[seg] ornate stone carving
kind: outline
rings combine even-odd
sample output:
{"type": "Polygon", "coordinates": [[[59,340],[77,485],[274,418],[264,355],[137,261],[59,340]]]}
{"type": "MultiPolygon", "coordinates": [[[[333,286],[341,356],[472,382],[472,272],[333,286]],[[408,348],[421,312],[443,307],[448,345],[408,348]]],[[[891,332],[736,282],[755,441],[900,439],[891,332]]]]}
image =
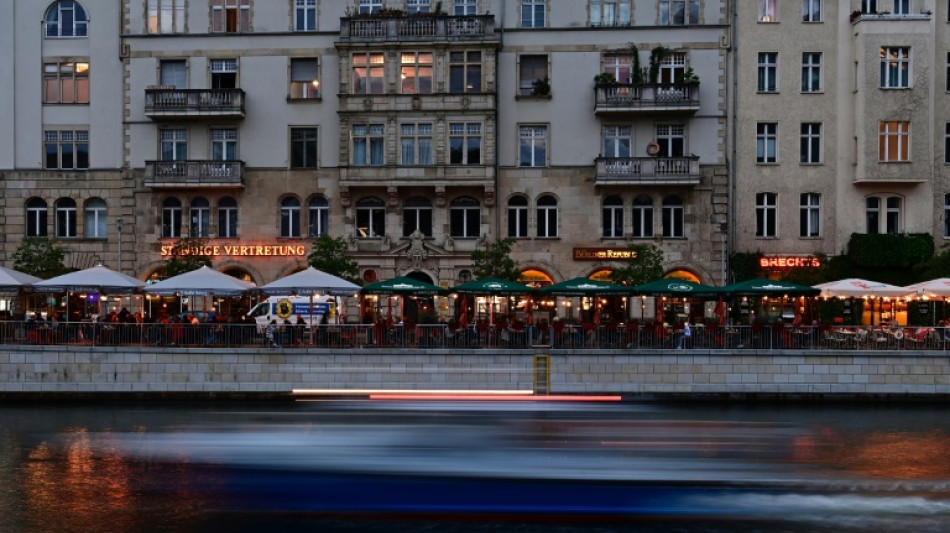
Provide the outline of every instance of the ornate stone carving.
{"type": "Polygon", "coordinates": [[[406,251],[406,255],[413,269],[417,270],[421,269],[423,263],[428,257],[428,251],[425,247],[424,242],[424,236],[419,230],[415,230],[410,236],[410,244],[406,251]]]}
{"type": "Polygon", "coordinates": [[[398,207],[399,203],[398,191],[398,187],[394,186],[387,186],[388,200],[388,205],[391,207],[398,207]]]}
{"type": "Polygon", "coordinates": [[[351,205],[350,188],[346,186],[341,186],[339,189],[339,197],[341,206],[348,209],[351,205]]]}
{"type": "Polygon", "coordinates": [[[435,206],[439,208],[444,208],[446,204],[446,186],[435,186],[435,206]]]}
{"type": "Polygon", "coordinates": [[[486,185],[484,189],[484,203],[486,207],[494,207],[495,203],[495,189],[494,185],[486,185]]]}

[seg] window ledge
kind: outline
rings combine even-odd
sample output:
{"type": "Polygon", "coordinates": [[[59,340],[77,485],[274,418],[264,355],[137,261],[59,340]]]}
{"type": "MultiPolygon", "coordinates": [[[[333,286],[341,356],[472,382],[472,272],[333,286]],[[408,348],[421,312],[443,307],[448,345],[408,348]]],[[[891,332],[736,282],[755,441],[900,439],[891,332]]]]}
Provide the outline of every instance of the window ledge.
{"type": "Polygon", "coordinates": [[[560,237],[558,236],[547,237],[537,236],[538,237],[534,237],[534,239],[539,240],[560,240],[560,237]]]}
{"type": "Polygon", "coordinates": [[[755,236],[754,239],[759,240],[779,240],[779,236],[755,236]]]}
{"type": "Polygon", "coordinates": [[[913,163],[914,162],[909,160],[901,161],[880,161],[879,159],[878,164],[887,165],[909,165],[913,163]]]}
{"type": "Polygon", "coordinates": [[[823,166],[825,162],[800,162],[800,166],[814,167],[819,166],[823,166]]]}
{"type": "Polygon", "coordinates": [[[553,96],[549,94],[547,95],[517,95],[516,93],[515,98],[516,101],[523,100],[529,101],[532,100],[551,100],[553,96]]]}
{"type": "Polygon", "coordinates": [[[321,103],[322,101],[322,96],[315,97],[311,98],[293,98],[288,96],[285,100],[289,103],[310,103],[308,102],[321,103]]]}
{"type": "Polygon", "coordinates": [[[906,87],[882,87],[884,86],[878,88],[884,91],[904,91],[913,90],[914,87],[910,86],[906,87]]]}
{"type": "Polygon", "coordinates": [[[823,89],[819,90],[813,91],[801,91],[801,93],[799,94],[806,95],[818,95],[825,94],[823,89]]]}
{"type": "Polygon", "coordinates": [[[807,240],[811,241],[818,240],[822,240],[824,236],[800,236],[799,239],[802,240],[807,240]]]}
{"type": "Polygon", "coordinates": [[[772,91],[766,91],[758,90],[757,89],[756,94],[765,95],[776,95],[781,94],[780,91],[776,90],[772,91]]]}
{"type": "Polygon", "coordinates": [[[781,165],[777,162],[756,162],[757,167],[758,166],[778,166],[781,165]]]}

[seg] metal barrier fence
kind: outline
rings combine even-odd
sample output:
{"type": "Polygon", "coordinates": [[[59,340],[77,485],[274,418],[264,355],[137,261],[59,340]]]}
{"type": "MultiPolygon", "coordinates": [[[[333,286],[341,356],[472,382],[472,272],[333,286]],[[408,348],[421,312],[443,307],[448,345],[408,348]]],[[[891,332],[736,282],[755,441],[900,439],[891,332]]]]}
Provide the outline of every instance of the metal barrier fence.
{"type": "Polygon", "coordinates": [[[83,345],[150,345],[172,347],[252,347],[387,348],[398,347],[547,349],[688,349],[692,348],[737,350],[750,349],[823,349],[860,350],[877,349],[906,350],[920,349],[941,350],[950,348],[950,327],[911,327],[889,328],[862,326],[840,327],[823,325],[802,327],[753,325],[749,326],[692,326],[688,337],[679,329],[650,325],[627,324],[607,325],[555,323],[547,326],[512,327],[483,324],[461,327],[447,324],[425,325],[402,324],[389,327],[382,324],[355,324],[323,325],[310,329],[303,325],[287,325],[267,328],[254,324],[209,323],[186,324],[62,322],[0,322],[0,344],[83,345]]]}

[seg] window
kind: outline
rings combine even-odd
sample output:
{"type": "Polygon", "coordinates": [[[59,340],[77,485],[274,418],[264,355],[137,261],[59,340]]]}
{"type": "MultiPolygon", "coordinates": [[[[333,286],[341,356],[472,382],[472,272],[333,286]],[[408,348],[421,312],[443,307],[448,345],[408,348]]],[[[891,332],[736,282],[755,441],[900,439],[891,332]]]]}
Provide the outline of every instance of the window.
{"type": "Polygon", "coordinates": [[[89,169],[89,144],[88,131],[84,130],[73,131],[69,130],[48,130],[44,132],[45,144],[45,169],[89,169]]]}
{"type": "Polygon", "coordinates": [[[760,52],[758,55],[758,65],[757,88],[757,92],[777,92],[777,52],[760,52]]]}
{"type": "Polygon", "coordinates": [[[360,238],[379,238],[385,236],[385,208],[382,200],[375,197],[360,199],[356,204],[356,236],[360,238]]]}
{"type": "Polygon", "coordinates": [[[545,18],[546,0],[522,0],[521,5],[521,27],[526,28],[540,28],[545,27],[545,18]]]}
{"type": "Polygon", "coordinates": [[[481,133],[481,123],[449,123],[450,164],[457,165],[477,165],[481,164],[481,146],[482,142],[481,133]]]}
{"type": "Polygon", "coordinates": [[[945,239],[950,237],[950,194],[944,194],[944,200],[943,215],[944,223],[943,236],[945,239]]]}
{"type": "Polygon", "coordinates": [[[756,218],[755,223],[755,237],[772,238],[777,237],[777,193],[757,193],[755,197],[756,200],[755,209],[756,218]]]}
{"type": "Polygon", "coordinates": [[[633,60],[632,55],[626,54],[619,54],[617,55],[608,55],[604,56],[604,65],[603,72],[612,75],[614,79],[621,83],[632,83],[632,70],[633,60]]]}
{"type": "Polygon", "coordinates": [[[164,129],[160,130],[161,144],[161,161],[183,161],[187,159],[187,129],[164,129]]]}
{"type": "Polygon", "coordinates": [[[380,53],[360,53],[353,55],[353,90],[354,94],[384,94],[384,54],[380,53]]]}
{"type": "Polygon", "coordinates": [[[77,235],[77,208],[75,200],[68,198],[61,198],[56,203],[55,208],[56,238],[75,238],[77,235]]]}
{"type": "Polygon", "coordinates": [[[633,237],[638,238],[652,238],[654,235],[654,217],[653,202],[652,198],[646,195],[638,195],[633,202],[633,237]]]}
{"type": "Polygon", "coordinates": [[[232,89],[237,88],[237,61],[234,59],[217,59],[211,61],[211,89],[232,89]]]}
{"type": "Polygon", "coordinates": [[[756,137],[756,159],[757,163],[777,163],[777,123],[758,123],[756,137]]]}
{"type": "Polygon", "coordinates": [[[433,54],[430,52],[405,52],[401,54],[401,90],[402,94],[431,94],[433,89],[433,54]]]}
{"type": "Polygon", "coordinates": [[[167,198],[162,205],[162,238],[180,238],[182,235],[181,231],[182,225],[182,203],[176,198],[167,198]]]}
{"type": "Polygon", "coordinates": [[[454,0],[453,4],[454,6],[453,15],[477,15],[477,0],[454,0]]]}
{"type": "Polygon", "coordinates": [[[803,0],[803,22],[819,22],[822,20],[821,5],[821,0],[803,0]]]}
{"type": "Polygon", "coordinates": [[[237,203],[233,198],[225,197],[219,200],[217,214],[218,221],[217,234],[219,238],[237,238],[238,216],[238,208],[237,203]]]}
{"type": "Polygon", "coordinates": [[[677,25],[698,24],[700,11],[699,0],[660,0],[659,4],[660,20],[660,25],[677,25]]]}
{"type": "Polygon", "coordinates": [[[100,198],[90,198],[85,202],[84,213],[85,238],[105,238],[107,233],[107,222],[106,211],[107,205],[105,201],[100,198]]]}
{"type": "Polygon", "coordinates": [[[552,195],[543,195],[537,199],[537,236],[551,238],[558,236],[558,214],[557,201],[552,195]]]}
{"type": "Polygon", "coordinates": [[[297,198],[291,197],[287,197],[281,201],[280,216],[280,230],[279,237],[292,238],[300,237],[300,214],[301,207],[300,202],[297,198]]]}
{"type": "Polygon", "coordinates": [[[329,224],[329,207],[328,200],[322,196],[317,196],[310,200],[308,207],[309,224],[308,237],[316,237],[328,234],[329,224]]]}
{"type": "Polygon", "coordinates": [[[820,92],[822,88],[821,65],[822,53],[818,52],[806,52],[802,54],[802,92],[820,92]]]}
{"type": "Polygon", "coordinates": [[[550,94],[549,86],[547,91],[543,94],[539,93],[536,89],[536,82],[548,79],[548,57],[545,55],[521,55],[519,58],[519,95],[524,96],[546,96],[550,94]]]}
{"type": "Polygon", "coordinates": [[[454,238],[477,238],[480,234],[480,204],[476,199],[468,197],[461,197],[453,200],[450,206],[450,235],[454,238]]]}
{"type": "Polygon", "coordinates": [[[821,163],[821,123],[802,123],[800,133],[800,163],[821,163]]]}
{"type": "Polygon", "coordinates": [[[682,238],[685,236],[684,227],[684,213],[683,200],[677,196],[666,196],[662,202],[662,224],[663,236],[671,238],[682,238]]]}
{"type": "Polygon", "coordinates": [[[519,129],[519,165],[535,167],[546,166],[547,126],[521,126],[519,129]]]}
{"type": "Polygon", "coordinates": [[[878,13],[877,6],[877,0],[861,0],[861,9],[862,13],[878,13]]]}
{"type": "Polygon", "coordinates": [[[403,237],[409,237],[417,230],[426,237],[432,237],[432,207],[431,202],[427,199],[419,197],[413,197],[405,201],[403,209],[403,237]]]}
{"type": "Polygon", "coordinates": [[[905,162],[909,161],[909,122],[905,121],[883,121],[879,123],[879,160],[882,162],[905,162]]]}
{"type": "Polygon", "coordinates": [[[430,0],[407,0],[407,12],[411,14],[416,13],[429,13],[431,8],[430,7],[430,0]]]}
{"type": "Polygon", "coordinates": [[[232,128],[215,128],[211,130],[212,161],[234,161],[238,159],[236,152],[237,148],[237,130],[232,128]]]}
{"type": "Polygon", "coordinates": [[[147,32],[151,34],[164,33],[185,33],[185,0],[147,0],[146,4],[147,22],[147,32]]]}
{"type": "Polygon", "coordinates": [[[680,83],[685,72],[687,56],[685,52],[671,52],[663,55],[660,64],[658,82],[666,84],[680,83]]]}
{"type": "Polygon", "coordinates": [[[659,157],[685,157],[685,125],[681,124],[660,124],[656,126],[656,141],[660,149],[658,153],[659,157]]]}
{"type": "Polygon", "coordinates": [[[183,89],[187,88],[187,69],[185,60],[160,60],[160,77],[159,81],[160,85],[172,87],[179,89],[183,89]]]}
{"type": "Polygon", "coordinates": [[[400,125],[401,164],[410,166],[419,165],[433,165],[432,123],[411,123],[400,125]]]}
{"type": "Polygon", "coordinates": [[[893,9],[892,13],[896,15],[906,15],[910,14],[910,0],[894,0],[893,5],[893,9]]]}
{"type": "Polygon", "coordinates": [[[632,130],[631,126],[604,126],[604,156],[608,158],[626,158],[631,157],[632,134],[632,130]]]}
{"type": "Polygon", "coordinates": [[[944,160],[945,164],[950,164],[950,121],[945,124],[944,160]]]}
{"type": "Polygon", "coordinates": [[[880,198],[874,197],[868,197],[866,200],[866,233],[871,234],[877,234],[881,231],[879,229],[880,219],[880,198]]]}
{"type": "Polygon", "coordinates": [[[199,196],[191,201],[189,212],[190,218],[189,234],[191,237],[208,238],[210,234],[210,204],[208,200],[199,196]]]}
{"type": "Polygon", "coordinates": [[[381,11],[383,7],[383,0],[359,0],[358,14],[366,14],[375,13],[381,11]]]}
{"type": "Polygon", "coordinates": [[[358,124],[353,126],[352,131],[353,160],[352,162],[354,166],[376,166],[384,164],[384,124],[358,124]]]}
{"type": "Polygon", "coordinates": [[[804,193],[800,195],[800,237],[820,237],[820,194],[816,193],[804,193]]]}
{"type": "Polygon", "coordinates": [[[622,198],[615,196],[609,196],[603,200],[602,216],[602,234],[604,238],[622,238],[624,235],[624,210],[622,198]]]}
{"type": "Polygon", "coordinates": [[[292,58],[290,72],[290,99],[311,99],[320,97],[320,85],[318,69],[318,60],[315,58],[292,58]]]}
{"type": "Polygon", "coordinates": [[[522,196],[515,196],[509,199],[507,209],[508,221],[508,237],[515,238],[523,238],[528,237],[528,199],[522,196]]]}
{"type": "Polygon", "coordinates": [[[631,0],[590,0],[590,25],[594,27],[629,26],[631,21],[631,0]]]}
{"type": "Polygon", "coordinates": [[[250,31],[250,0],[212,0],[212,31],[232,33],[250,31]]]}
{"type": "Polygon", "coordinates": [[[294,31],[314,31],[317,29],[316,22],[317,11],[316,4],[316,0],[294,0],[295,7],[294,16],[294,31]]]}
{"type": "Polygon", "coordinates": [[[54,38],[67,37],[85,37],[87,34],[87,26],[88,20],[85,11],[79,3],[71,0],[61,0],[56,2],[47,10],[45,18],[45,33],[46,37],[54,38]]]}
{"type": "Polygon", "coordinates": [[[481,92],[481,52],[477,51],[460,51],[449,53],[449,93],[456,93],[481,92]]]}
{"type": "Polygon", "coordinates": [[[318,168],[317,147],[317,127],[292,127],[290,130],[290,140],[291,146],[290,168],[318,168]]]}
{"type": "Polygon", "coordinates": [[[44,63],[44,103],[62,103],[66,104],[81,103],[89,103],[89,63],[83,62],[66,62],[62,63],[44,63]]]}
{"type": "Polygon", "coordinates": [[[777,22],[778,20],[777,16],[778,12],[777,6],[778,0],[758,0],[758,22],[777,22]]]}
{"type": "Polygon", "coordinates": [[[47,204],[44,200],[37,198],[32,198],[26,202],[26,236],[48,236],[48,218],[47,204]]]}
{"type": "Polygon", "coordinates": [[[886,232],[889,234],[897,234],[901,233],[901,215],[902,199],[898,197],[888,197],[886,200],[886,232]]]}
{"type": "Polygon", "coordinates": [[[881,62],[880,65],[880,84],[881,88],[909,88],[909,73],[910,65],[909,52],[910,48],[906,47],[882,47],[880,51],[881,62]]]}

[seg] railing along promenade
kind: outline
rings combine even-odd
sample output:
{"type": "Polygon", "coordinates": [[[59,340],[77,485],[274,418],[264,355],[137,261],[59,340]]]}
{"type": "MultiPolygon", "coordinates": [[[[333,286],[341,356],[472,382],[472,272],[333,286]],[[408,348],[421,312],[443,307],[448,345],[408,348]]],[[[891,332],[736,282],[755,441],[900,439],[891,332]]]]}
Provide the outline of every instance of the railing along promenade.
{"type": "Polygon", "coordinates": [[[499,348],[516,350],[557,349],[663,349],[784,350],[950,350],[950,327],[906,327],[834,326],[822,325],[795,327],[789,325],[691,326],[691,336],[685,337],[682,330],[651,324],[558,324],[534,326],[476,324],[464,327],[451,324],[419,325],[354,324],[322,325],[311,329],[301,325],[289,325],[267,328],[254,324],[210,323],[186,324],[73,322],[0,322],[0,342],[7,345],[47,345],[126,346],[257,348],[267,349],[298,348],[368,349],[377,348],[499,348]]]}

